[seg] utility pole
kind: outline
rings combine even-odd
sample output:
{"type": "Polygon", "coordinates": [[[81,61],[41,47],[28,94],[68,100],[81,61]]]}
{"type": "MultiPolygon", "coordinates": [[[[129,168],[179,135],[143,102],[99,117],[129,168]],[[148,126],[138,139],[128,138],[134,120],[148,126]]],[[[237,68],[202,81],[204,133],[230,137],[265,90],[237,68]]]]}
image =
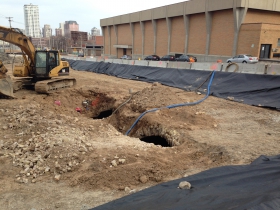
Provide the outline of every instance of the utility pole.
{"type": "Polygon", "coordinates": [[[14,17],[5,17],[8,19],[10,26],[11,29],[11,21],[13,20],[10,20],[14,17]]]}
{"type": "MultiPolygon", "coordinates": [[[[5,17],[8,19],[10,26],[11,29],[11,21],[13,20],[10,20],[14,17],[5,17]]],[[[11,44],[9,44],[10,48],[10,54],[11,52],[11,44]]]]}
{"type": "Polygon", "coordinates": [[[40,28],[40,50],[42,50],[42,46],[41,39],[42,33],[40,28]]]}

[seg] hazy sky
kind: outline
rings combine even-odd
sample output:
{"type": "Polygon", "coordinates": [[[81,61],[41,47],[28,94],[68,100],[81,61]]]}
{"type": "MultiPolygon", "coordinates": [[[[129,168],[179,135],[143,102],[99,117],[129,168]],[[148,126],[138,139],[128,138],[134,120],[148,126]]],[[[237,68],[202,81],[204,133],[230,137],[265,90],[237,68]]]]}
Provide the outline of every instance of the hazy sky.
{"type": "Polygon", "coordinates": [[[96,27],[100,29],[100,19],[107,18],[139,11],[176,3],[185,1],[183,0],[113,0],[41,0],[33,1],[11,0],[1,0],[0,5],[0,25],[2,26],[9,27],[9,22],[7,17],[12,17],[12,21],[11,23],[13,28],[17,28],[24,29],[24,20],[23,5],[33,3],[31,4],[40,6],[39,7],[40,26],[42,29],[45,24],[49,24],[54,31],[55,28],[59,28],[59,23],[71,20],[76,21],[79,25],[79,31],[90,32],[93,27],[96,27]]]}

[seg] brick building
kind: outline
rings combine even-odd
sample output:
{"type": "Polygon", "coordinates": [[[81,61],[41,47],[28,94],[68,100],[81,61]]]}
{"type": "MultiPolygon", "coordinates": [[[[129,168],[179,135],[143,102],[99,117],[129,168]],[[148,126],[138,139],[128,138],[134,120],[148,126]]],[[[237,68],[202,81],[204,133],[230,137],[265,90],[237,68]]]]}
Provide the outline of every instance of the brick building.
{"type": "Polygon", "coordinates": [[[148,55],[155,54],[162,56],[168,54],[179,55],[184,53],[196,55],[200,61],[213,61],[219,59],[226,59],[234,55],[244,53],[263,58],[271,58],[280,51],[280,0],[193,0],[151,9],[99,20],[104,38],[104,55],[113,58],[118,58],[125,54],[131,55],[135,58],[143,58],[148,55]]]}
{"type": "Polygon", "coordinates": [[[103,53],[103,36],[91,36],[89,40],[87,41],[86,45],[85,54],[88,56],[101,56],[103,53]]]}

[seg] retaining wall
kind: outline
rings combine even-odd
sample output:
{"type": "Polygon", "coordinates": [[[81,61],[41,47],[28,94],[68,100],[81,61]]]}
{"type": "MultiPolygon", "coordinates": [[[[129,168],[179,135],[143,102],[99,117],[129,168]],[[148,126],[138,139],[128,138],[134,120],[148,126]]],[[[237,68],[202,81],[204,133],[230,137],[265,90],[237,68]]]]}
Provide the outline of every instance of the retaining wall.
{"type": "Polygon", "coordinates": [[[166,68],[167,66],[167,62],[165,61],[149,61],[149,66],[153,67],[157,67],[166,68]]]}
{"type": "Polygon", "coordinates": [[[266,73],[272,75],[280,75],[280,65],[278,64],[272,64],[267,66],[267,69],[266,73]]]}
{"type": "Polygon", "coordinates": [[[252,64],[247,64],[239,63],[229,65],[228,63],[200,62],[191,63],[187,62],[179,62],[157,61],[135,60],[110,59],[105,60],[100,57],[86,58],[82,57],[64,56],[60,57],[65,58],[71,60],[83,60],[97,62],[101,62],[101,61],[113,63],[132,65],[143,66],[159,67],[164,68],[187,69],[200,70],[210,71],[214,70],[219,71],[223,71],[240,73],[255,74],[280,75],[280,64],[266,64],[262,63],[252,64]]]}
{"type": "Polygon", "coordinates": [[[149,64],[149,62],[144,60],[135,60],[134,65],[141,66],[148,66],[149,64]]]}

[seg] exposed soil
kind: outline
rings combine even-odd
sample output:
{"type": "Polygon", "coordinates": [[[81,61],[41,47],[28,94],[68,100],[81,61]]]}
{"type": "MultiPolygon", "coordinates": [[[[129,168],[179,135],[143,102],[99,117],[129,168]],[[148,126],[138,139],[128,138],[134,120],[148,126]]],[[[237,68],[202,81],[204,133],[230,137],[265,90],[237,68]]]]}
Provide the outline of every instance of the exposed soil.
{"type": "MultiPolygon", "coordinates": [[[[131,80],[127,80],[100,74],[71,70],[70,74],[77,79],[77,87],[63,90],[47,95],[38,94],[32,90],[20,90],[15,93],[16,99],[0,99],[0,204],[2,209],[74,209],[89,209],[110,201],[160,183],[190,175],[211,168],[225,165],[240,164],[248,164],[253,160],[261,155],[276,155],[280,153],[280,126],[280,112],[259,107],[250,106],[228,100],[210,97],[200,104],[193,106],[186,106],[170,109],[163,108],[168,105],[196,101],[205,96],[199,94],[165,86],[158,83],[153,84],[131,80]],[[161,108],[154,112],[147,113],[132,127],[137,118],[144,112],[156,108],[161,108]]],[[[6,64],[10,74],[12,70],[12,64],[6,64]]]]}

